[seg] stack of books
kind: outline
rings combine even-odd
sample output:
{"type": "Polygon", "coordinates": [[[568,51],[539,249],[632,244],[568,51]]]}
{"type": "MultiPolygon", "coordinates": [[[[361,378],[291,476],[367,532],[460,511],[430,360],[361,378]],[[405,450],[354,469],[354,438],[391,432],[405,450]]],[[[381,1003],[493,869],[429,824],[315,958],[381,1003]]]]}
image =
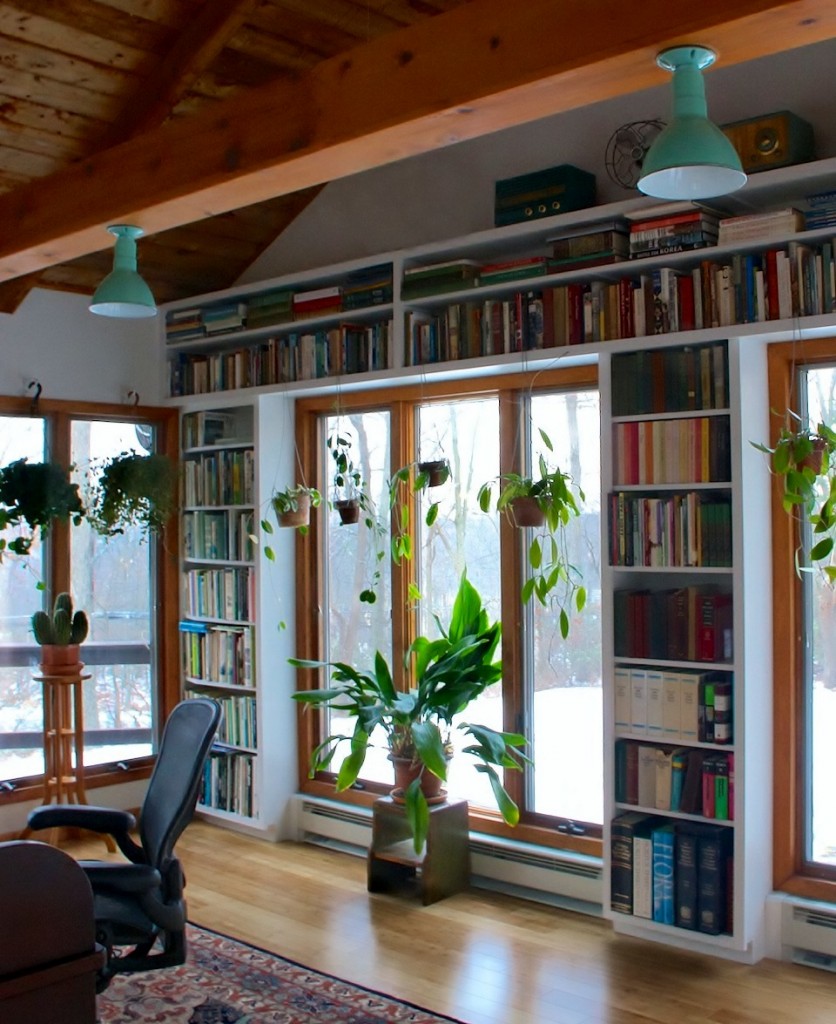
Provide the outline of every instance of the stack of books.
{"type": "Polygon", "coordinates": [[[242,302],[230,302],[207,307],[201,312],[205,329],[207,335],[215,335],[243,329],[247,315],[247,305],[242,302]]]}
{"type": "Polygon", "coordinates": [[[274,289],[250,297],[248,301],[248,327],[253,328],[267,326],[292,320],[293,316],[293,292],[288,289],[274,289]]]}
{"type": "Polygon", "coordinates": [[[294,293],[292,303],[292,309],[294,320],[319,317],[342,311],[342,292],[339,286],[335,285],[294,293]]]}
{"type": "Polygon", "coordinates": [[[782,240],[789,235],[805,230],[804,216],[800,210],[791,207],[773,211],[722,219],[719,226],[719,245],[732,245],[765,241],[782,240]]]}
{"type": "Polygon", "coordinates": [[[393,272],[391,263],[376,265],[351,272],[344,282],[342,291],[343,309],[354,310],[366,307],[390,303],[393,297],[393,272]]]}
{"type": "Polygon", "coordinates": [[[462,290],[475,286],[481,266],[478,262],[470,259],[458,259],[429,265],[419,265],[405,268],[403,277],[402,294],[403,299],[419,298],[434,294],[462,290]]]}
{"type": "Polygon", "coordinates": [[[836,226],[836,190],[832,190],[807,196],[806,201],[811,208],[804,213],[805,230],[812,230],[836,226]]]}
{"type": "Polygon", "coordinates": [[[572,230],[547,240],[553,244],[553,259],[549,262],[553,273],[610,264],[626,260],[629,255],[629,225],[624,219],[616,219],[612,221],[595,225],[582,225],[572,230]]]}
{"type": "Polygon", "coordinates": [[[479,276],[479,285],[486,286],[503,282],[542,276],[552,273],[551,261],[546,256],[530,256],[497,263],[485,264],[481,269],[479,276]]]}
{"type": "Polygon", "coordinates": [[[203,323],[202,312],[201,308],[190,308],[169,312],[166,316],[166,341],[170,343],[189,341],[205,337],[205,331],[203,323]]]}
{"type": "Polygon", "coordinates": [[[717,245],[719,217],[716,212],[691,203],[667,209],[631,222],[629,238],[629,248],[630,260],[670,254],[717,245]]]}

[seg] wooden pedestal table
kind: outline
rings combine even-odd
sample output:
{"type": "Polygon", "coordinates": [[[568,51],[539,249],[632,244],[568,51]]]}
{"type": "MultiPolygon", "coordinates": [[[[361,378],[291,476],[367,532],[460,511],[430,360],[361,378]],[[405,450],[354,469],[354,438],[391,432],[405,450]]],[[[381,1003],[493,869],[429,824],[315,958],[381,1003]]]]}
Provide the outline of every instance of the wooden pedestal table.
{"type": "Polygon", "coordinates": [[[404,807],[389,796],[374,802],[372,840],[368,855],[368,891],[373,892],[390,892],[416,886],[425,906],[466,888],[469,884],[470,870],[467,800],[430,804],[427,840],[421,853],[416,855],[404,807]]]}
{"type": "MultiPolygon", "coordinates": [[[[84,766],[83,749],[83,682],[92,676],[83,673],[83,663],[79,662],[74,670],[45,672],[33,678],[43,685],[43,742],[44,766],[43,804],[87,804],[83,773],[84,766]]],[[[110,836],[102,836],[109,851],[115,851],[115,844],[110,836]]],[[[25,839],[36,834],[28,828],[21,833],[20,839],[25,839]]]]}

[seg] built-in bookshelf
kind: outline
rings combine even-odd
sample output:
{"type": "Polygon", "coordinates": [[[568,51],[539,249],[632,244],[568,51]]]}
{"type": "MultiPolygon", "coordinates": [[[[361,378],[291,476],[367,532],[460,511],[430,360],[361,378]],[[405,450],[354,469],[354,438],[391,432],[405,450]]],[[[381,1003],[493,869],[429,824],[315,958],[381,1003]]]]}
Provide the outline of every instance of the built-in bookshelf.
{"type": "Polygon", "coordinates": [[[186,412],[181,420],[183,470],[181,646],[184,696],[209,695],[219,701],[224,712],[212,753],[207,762],[199,804],[201,810],[245,820],[257,820],[259,806],[257,761],[260,739],[255,623],[257,565],[255,560],[256,494],[253,408],[245,406],[220,409],[204,409],[186,412]]]}
{"type": "MultiPolygon", "coordinates": [[[[601,265],[577,265],[558,257],[562,237],[584,226],[645,223],[661,205],[641,197],[393,252],[192,299],[166,310],[164,336],[171,397],[290,386],[298,390],[354,380],[358,387],[380,376],[441,371],[458,363],[488,367],[499,362],[506,368],[557,358],[594,359],[599,346],[687,333],[699,343],[730,333],[750,334],[830,321],[836,310],[836,271],[832,227],[810,219],[807,231],[788,230],[785,235],[760,237],[753,227],[733,244],[687,243],[653,256],[621,250],[601,265]]],[[[741,192],[711,202],[723,214],[749,214],[791,204],[804,208],[806,197],[826,187],[836,171],[836,160],[827,160],[757,174],[741,192]]]]}
{"type": "Polygon", "coordinates": [[[604,475],[608,484],[607,567],[602,577],[607,595],[605,685],[608,747],[606,856],[609,888],[607,911],[616,929],[684,945],[719,947],[747,959],[759,940],[760,923],[751,912],[753,892],[765,898],[770,879],[746,860],[758,834],[766,840],[764,821],[753,818],[753,806],[762,810],[767,798],[753,769],[769,745],[768,724],[747,696],[747,688],[763,686],[756,663],[769,675],[768,655],[754,653],[758,603],[750,588],[767,582],[753,550],[768,564],[766,534],[744,535],[740,521],[743,489],[758,470],[744,449],[745,414],[763,381],[764,344],[729,339],[692,346],[681,344],[615,353],[603,362],[602,400],[612,444],[607,446],[604,475]],[[743,749],[754,751],[744,767],[743,749]]]}

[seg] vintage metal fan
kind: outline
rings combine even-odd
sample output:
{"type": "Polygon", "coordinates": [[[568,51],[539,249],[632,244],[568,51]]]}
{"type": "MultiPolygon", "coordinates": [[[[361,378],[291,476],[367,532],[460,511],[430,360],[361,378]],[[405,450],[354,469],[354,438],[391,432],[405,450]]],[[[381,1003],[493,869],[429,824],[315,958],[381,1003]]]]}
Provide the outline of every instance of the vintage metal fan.
{"type": "Polygon", "coordinates": [[[646,153],[657,136],[666,125],[662,120],[647,120],[627,123],[617,128],[606,145],[605,162],[608,175],[616,183],[627,189],[635,189],[646,153]]]}

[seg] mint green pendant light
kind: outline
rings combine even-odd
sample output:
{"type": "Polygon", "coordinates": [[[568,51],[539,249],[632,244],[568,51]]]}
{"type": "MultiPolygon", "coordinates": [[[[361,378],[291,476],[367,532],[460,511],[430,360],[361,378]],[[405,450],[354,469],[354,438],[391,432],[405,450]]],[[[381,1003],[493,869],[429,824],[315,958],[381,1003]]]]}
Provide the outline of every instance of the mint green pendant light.
{"type": "Polygon", "coordinates": [[[149,287],[137,271],[137,238],[144,234],[141,228],[129,225],[110,225],[107,230],[116,236],[114,251],[113,270],[100,284],[92,298],[89,308],[91,312],[105,316],[121,318],[153,317],[157,311],[156,303],[149,287]]]}
{"type": "Polygon", "coordinates": [[[689,45],[669,48],[659,53],[656,59],[659,66],[673,73],[673,105],[671,122],[658,136],[645,156],[637,186],[645,194],[664,199],[700,199],[727,194],[741,188],[747,179],[734,146],[724,133],[708,119],[702,70],[714,63],[716,54],[703,46],[689,45]]]}

